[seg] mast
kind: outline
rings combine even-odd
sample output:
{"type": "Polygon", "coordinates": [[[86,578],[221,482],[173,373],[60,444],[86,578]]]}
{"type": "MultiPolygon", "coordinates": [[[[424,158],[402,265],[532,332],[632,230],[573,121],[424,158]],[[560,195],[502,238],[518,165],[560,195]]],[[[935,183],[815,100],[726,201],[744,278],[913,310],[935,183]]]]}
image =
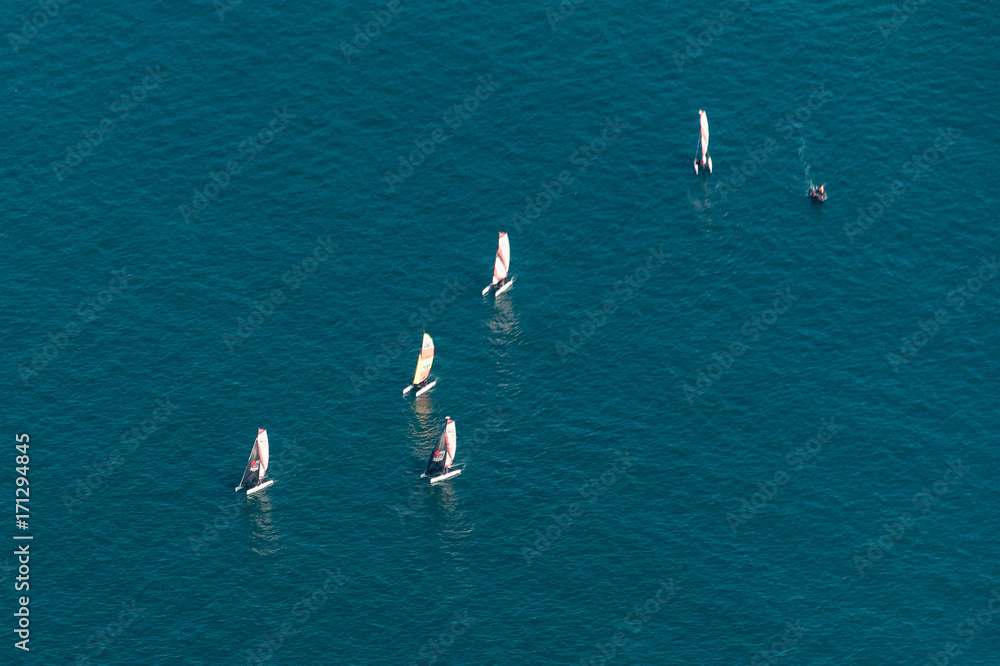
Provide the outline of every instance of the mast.
{"type": "Polygon", "coordinates": [[[414,377],[412,384],[417,385],[424,381],[429,375],[432,366],[434,355],[434,344],[431,337],[424,331],[422,341],[422,347],[418,359],[414,377]]]}
{"type": "Polygon", "coordinates": [[[495,260],[494,274],[492,284],[497,284],[508,276],[509,261],[510,255],[509,239],[506,232],[499,232],[498,248],[495,260]]]}

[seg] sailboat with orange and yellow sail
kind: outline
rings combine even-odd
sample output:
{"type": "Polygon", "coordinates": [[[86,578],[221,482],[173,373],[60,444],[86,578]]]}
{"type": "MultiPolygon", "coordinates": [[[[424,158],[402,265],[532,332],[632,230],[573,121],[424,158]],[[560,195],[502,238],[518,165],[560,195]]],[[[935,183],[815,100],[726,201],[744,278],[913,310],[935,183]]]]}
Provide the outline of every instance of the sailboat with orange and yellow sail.
{"type": "Polygon", "coordinates": [[[407,395],[412,390],[416,390],[416,397],[431,389],[436,384],[436,380],[430,381],[429,376],[434,357],[434,344],[431,337],[424,331],[422,341],[422,347],[417,362],[414,378],[411,384],[403,389],[403,396],[407,395]]]}

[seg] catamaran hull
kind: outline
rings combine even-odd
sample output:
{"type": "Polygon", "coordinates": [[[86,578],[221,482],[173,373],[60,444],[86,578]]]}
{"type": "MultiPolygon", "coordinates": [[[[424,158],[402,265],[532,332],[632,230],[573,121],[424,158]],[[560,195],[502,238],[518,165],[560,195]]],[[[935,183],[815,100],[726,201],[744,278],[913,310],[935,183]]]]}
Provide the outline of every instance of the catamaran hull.
{"type": "MultiPolygon", "coordinates": [[[[695,160],[693,164],[696,174],[700,174],[702,172],[699,167],[699,160],[695,160]]],[[[709,173],[712,173],[712,161],[711,157],[708,157],[707,162],[707,168],[709,173]]]]}
{"type": "Polygon", "coordinates": [[[494,296],[499,295],[508,290],[513,283],[514,279],[512,278],[506,282],[498,288],[493,284],[489,285],[482,291],[482,295],[486,296],[491,290],[496,288],[494,296]]]}
{"type": "Polygon", "coordinates": [[[274,484],[274,480],[269,480],[261,484],[247,490],[247,496],[251,495],[263,490],[268,487],[274,484]]]}
{"type": "Polygon", "coordinates": [[[425,386],[416,391],[415,398],[420,396],[428,391],[436,385],[436,380],[431,382],[425,386]]]}
{"type": "Polygon", "coordinates": [[[461,474],[462,470],[460,469],[449,471],[449,472],[445,474],[430,478],[430,484],[432,485],[448,480],[461,474]]]}

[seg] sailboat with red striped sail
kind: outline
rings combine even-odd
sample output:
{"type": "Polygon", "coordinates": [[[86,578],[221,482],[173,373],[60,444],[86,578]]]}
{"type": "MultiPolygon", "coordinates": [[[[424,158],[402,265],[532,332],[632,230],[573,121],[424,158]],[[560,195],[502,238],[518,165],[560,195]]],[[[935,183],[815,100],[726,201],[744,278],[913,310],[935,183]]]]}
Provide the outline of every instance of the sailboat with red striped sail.
{"type": "Polygon", "coordinates": [[[269,462],[269,445],[267,431],[263,429],[258,429],[258,434],[251,452],[245,472],[239,486],[235,488],[236,492],[245,487],[248,496],[268,487],[274,483],[272,479],[264,480],[269,462]]]}
{"type": "Polygon", "coordinates": [[[403,396],[407,395],[412,390],[416,390],[415,397],[419,396],[429,390],[436,384],[436,380],[430,381],[429,376],[434,357],[434,344],[431,337],[425,332],[423,332],[422,347],[417,362],[414,378],[411,384],[403,389],[403,396]]]}
{"type": "Polygon", "coordinates": [[[493,279],[491,284],[484,288],[481,295],[486,296],[490,290],[495,290],[495,295],[499,295],[508,289],[512,284],[513,278],[509,276],[510,250],[509,239],[506,232],[499,232],[498,247],[495,262],[493,279]]]}
{"type": "Polygon", "coordinates": [[[420,478],[429,478],[430,485],[436,484],[452,478],[460,474],[463,469],[453,467],[457,446],[455,422],[450,417],[446,417],[446,424],[445,429],[432,452],[426,469],[420,478]]]}
{"type": "Polygon", "coordinates": [[[712,161],[711,157],[708,153],[709,137],[709,129],[706,112],[703,110],[699,110],[700,124],[700,139],[699,146],[701,155],[700,159],[696,157],[694,163],[694,167],[696,174],[701,172],[707,167],[709,173],[712,173],[712,161]]]}

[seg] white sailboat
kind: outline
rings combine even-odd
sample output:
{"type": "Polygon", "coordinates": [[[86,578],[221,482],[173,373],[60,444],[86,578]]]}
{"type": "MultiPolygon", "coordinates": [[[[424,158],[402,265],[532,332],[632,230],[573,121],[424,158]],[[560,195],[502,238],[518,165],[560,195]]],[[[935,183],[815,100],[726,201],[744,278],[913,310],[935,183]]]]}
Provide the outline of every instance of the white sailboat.
{"type": "Polygon", "coordinates": [[[694,167],[696,174],[706,167],[711,174],[712,170],[712,158],[708,155],[709,133],[709,127],[707,119],[707,113],[703,110],[699,110],[700,122],[700,140],[699,144],[701,157],[694,160],[694,167]]]}
{"type": "Polygon", "coordinates": [[[495,260],[494,273],[492,283],[483,289],[482,294],[485,297],[491,289],[495,289],[495,295],[499,295],[508,289],[512,285],[513,279],[508,277],[510,256],[509,238],[506,232],[499,232],[498,248],[495,260]]]}
{"type": "Polygon", "coordinates": [[[420,478],[429,478],[432,485],[453,478],[462,472],[462,468],[454,468],[453,464],[456,452],[456,432],[455,423],[450,417],[446,417],[446,426],[431,455],[426,469],[420,478]]]}
{"type": "Polygon", "coordinates": [[[436,380],[432,381],[428,380],[434,357],[434,344],[431,337],[425,331],[423,335],[421,352],[418,358],[414,378],[411,384],[403,389],[403,396],[407,395],[411,390],[416,389],[416,397],[421,395],[432,388],[436,384],[436,380]]]}
{"type": "Polygon", "coordinates": [[[246,469],[240,484],[235,488],[236,492],[243,488],[247,488],[247,495],[251,495],[264,489],[273,484],[273,480],[264,481],[269,459],[269,446],[267,433],[266,429],[258,429],[258,434],[251,452],[246,469]]]}

